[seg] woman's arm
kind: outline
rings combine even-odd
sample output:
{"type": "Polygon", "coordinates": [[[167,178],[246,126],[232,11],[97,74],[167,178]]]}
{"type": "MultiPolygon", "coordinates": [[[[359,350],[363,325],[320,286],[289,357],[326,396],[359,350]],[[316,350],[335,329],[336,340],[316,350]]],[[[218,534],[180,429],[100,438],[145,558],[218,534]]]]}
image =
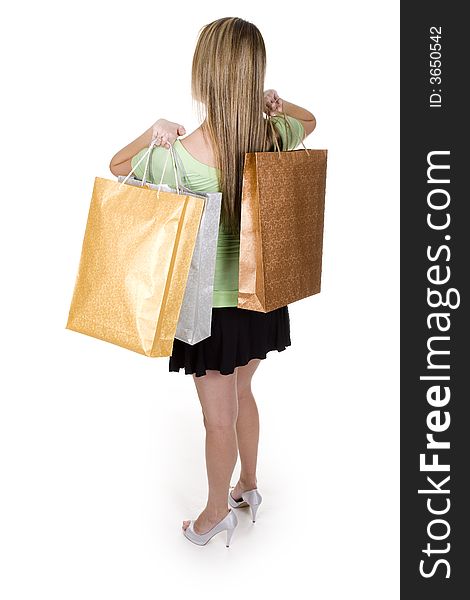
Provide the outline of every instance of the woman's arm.
{"type": "Polygon", "coordinates": [[[148,147],[153,140],[155,140],[155,145],[169,148],[169,145],[174,143],[177,137],[186,133],[184,126],[164,119],[159,119],[141,135],[114,155],[109,164],[110,171],[116,176],[121,175],[128,175],[132,169],[131,160],[135,155],[143,149],[148,147]]]}
{"type": "Polygon", "coordinates": [[[316,118],[312,113],[305,109],[299,106],[289,102],[285,100],[281,100],[282,104],[281,110],[286,114],[302,122],[305,132],[306,137],[311,133],[312,133],[316,126],[316,118]]]}
{"type": "Polygon", "coordinates": [[[302,122],[305,131],[305,135],[308,136],[316,128],[316,120],[314,115],[309,111],[301,107],[280,98],[276,90],[271,89],[264,92],[264,95],[267,114],[273,116],[281,112],[302,122]]]}
{"type": "Polygon", "coordinates": [[[132,169],[131,160],[138,152],[144,148],[149,146],[152,139],[153,125],[141,135],[114,155],[110,162],[109,167],[110,171],[116,176],[123,175],[128,175],[132,169]]]}

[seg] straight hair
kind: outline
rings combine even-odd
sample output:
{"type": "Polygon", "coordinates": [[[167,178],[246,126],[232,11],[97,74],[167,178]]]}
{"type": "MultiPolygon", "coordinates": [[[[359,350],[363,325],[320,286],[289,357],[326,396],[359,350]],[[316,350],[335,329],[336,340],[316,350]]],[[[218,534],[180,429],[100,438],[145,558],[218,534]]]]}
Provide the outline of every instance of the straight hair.
{"type": "MultiPolygon", "coordinates": [[[[258,28],[253,24],[240,18],[226,17],[214,21],[200,28],[192,62],[191,83],[192,98],[197,110],[203,136],[213,149],[218,172],[219,188],[222,193],[221,217],[220,222],[226,233],[236,234],[240,232],[241,198],[245,152],[272,151],[276,148],[275,136],[280,149],[284,149],[279,133],[264,115],[264,87],[266,68],[266,51],[263,38],[258,28]]],[[[286,119],[287,129],[291,130],[286,119]]]]}

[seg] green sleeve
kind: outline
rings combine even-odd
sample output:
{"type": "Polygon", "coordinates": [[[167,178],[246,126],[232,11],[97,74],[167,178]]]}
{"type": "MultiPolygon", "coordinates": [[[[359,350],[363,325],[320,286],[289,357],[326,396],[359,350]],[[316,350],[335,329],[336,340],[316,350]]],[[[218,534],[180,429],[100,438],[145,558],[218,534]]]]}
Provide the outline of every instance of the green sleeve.
{"type": "Polygon", "coordinates": [[[285,119],[283,115],[277,115],[270,118],[272,123],[278,130],[281,136],[283,146],[282,150],[293,150],[300,144],[305,137],[305,131],[303,125],[299,120],[287,115],[286,118],[288,122],[288,126],[286,127],[285,119]]]}
{"type": "MultiPolygon", "coordinates": [[[[168,149],[159,146],[155,146],[152,151],[147,172],[147,182],[159,184],[164,168],[165,171],[163,183],[175,188],[175,180],[171,157],[168,149]]],[[[134,171],[134,177],[141,180],[143,179],[144,171],[147,160],[145,157],[134,171]]],[[[148,148],[144,148],[131,159],[131,166],[133,167],[142,157],[146,152],[148,148]]]]}

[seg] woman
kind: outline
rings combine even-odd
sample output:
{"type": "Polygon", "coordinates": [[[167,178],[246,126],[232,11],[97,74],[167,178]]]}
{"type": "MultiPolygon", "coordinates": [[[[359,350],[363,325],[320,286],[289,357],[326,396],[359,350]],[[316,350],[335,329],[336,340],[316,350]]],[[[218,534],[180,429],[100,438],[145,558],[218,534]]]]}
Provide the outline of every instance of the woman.
{"type": "MultiPolygon", "coordinates": [[[[251,389],[252,376],[270,350],[282,351],[291,344],[288,306],[264,313],[237,308],[238,287],[239,233],[243,165],[245,153],[256,151],[275,151],[275,137],[282,150],[293,149],[315,129],[316,121],[312,113],[280,98],[275,89],[263,92],[266,66],[266,54],[263,38],[256,26],[242,18],[219,18],[200,29],[192,64],[192,95],[197,104],[201,125],[182,140],[176,138],[187,133],[182,125],[161,119],[113,157],[109,167],[114,175],[127,175],[140,159],[152,141],[155,145],[151,159],[148,180],[158,183],[171,145],[182,161],[186,176],[185,185],[194,191],[223,192],[214,282],[211,336],[192,346],[176,339],[169,362],[169,371],[185,370],[185,374],[192,374],[201,406],[206,434],[206,463],[209,492],[206,506],[194,521],[184,520],[182,528],[186,538],[202,546],[218,532],[227,531],[227,546],[238,521],[232,508],[251,506],[253,521],[262,498],[257,487],[256,471],[259,433],[259,414],[251,389]],[[230,492],[230,481],[239,452],[242,472],[234,489],[230,492]],[[275,116],[282,111],[287,117],[275,116]]],[[[167,167],[163,182],[175,188],[174,170],[167,167]]],[[[135,170],[135,177],[143,179],[145,160],[135,170]]]]}

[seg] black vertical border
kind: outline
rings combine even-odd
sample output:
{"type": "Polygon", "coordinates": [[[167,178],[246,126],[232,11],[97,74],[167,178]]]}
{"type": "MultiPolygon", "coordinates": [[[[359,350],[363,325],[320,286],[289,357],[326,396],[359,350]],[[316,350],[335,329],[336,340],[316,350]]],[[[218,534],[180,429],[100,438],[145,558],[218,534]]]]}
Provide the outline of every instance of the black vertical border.
{"type": "MultiPolygon", "coordinates": [[[[466,380],[470,370],[469,328],[470,230],[470,199],[469,188],[470,162],[468,114],[470,107],[465,95],[469,69],[469,26],[463,15],[465,4],[429,1],[425,3],[400,2],[401,45],[400,54],[400,151],[400,211],[401,233],[400,263],[401,273],[400,308],[401,480],[400,491],[401,599],[452,600],[470,597],[470,548],[469,525],[470,500],[467,490],[470,483],[470,395],[466,380]],[[431,461],[433,451],[426,450],[427,416],[434,408],[427,402],[426,391],[433,383],[419,378],[432,373],[427,367],[427,340],[433,335],[448,335],[450,339],[435,346],[450,351],[434,361],[440,364],[450,364],[449,381],[433,382],[449,386],[451,395],[448,405],[440,407],[442,421],[447,410],[451,420],[448,430],[435,434],[435,439],[450,442],[450,449],[438,451],[439,463],[450,463],[450,472],[420,472],[419,455],[428,451],[427,463],[431,461]],[[450,183],[434,187],[446,188],[450,195],[450,225],[446,231],[433,231],[426,222],[429,211],[444,220],[446,211],[433,211],[428,207],[427,196],[433,185],[427,182],[428,152],[447,149],[451,153],[434,161],[450,164],[450,183]],[[430,84],[430,27],[441,27],[441,84],[430,84]],[[427,286],[436,289],[456,288],[461,298],[457,308],[430,308],[427,301],[427,286]],[[451,326],[448,332],[439,332],[434,324],[429,330],[426,317],[435,310],[450,313],[451,326]],[[427,530],[430,522],[437,518],[447,519],[450,529],[448,537],[440,541],[430,539],[427,530]],[[447,264],[451,274],[448,284],[433,285],[428,280],[428,267],[440,264],[443,278],[447,264]],[[450,494],[419,494],[417,490],[433,488],[425,479],[428,474],[437,484],[450,475],[450,480],[441,489],[449,489],[450,494]],[[426,578],[419,573],[420,561],[425,560],[424,570],[429,573],[439,558],[449,561],[450,577],[446,579],[447,565],[440,563],[432,577],[426,578]],[[434,263],[426,255],[427,247],[431,246],[434,257],[439,246],[447,244],[452,254],[447,262],[445,250],[434,263]],[[442,90],[442,108],[429,108],[429,96],[433,88],[442,90]],[[450,500],[449,512],[440,516],[430,514],[427,507],[428,496],[434,509],[445,508],[450,500]],[[433,549],[450,548],[448,552],[425,555],[428,541],[433,549]]],[[[446,535],[447,525],[436,524],[430,527],[434,536],[446,535]]],[[[443,370],[434,370],[435,374],[445,374],[443,370]]]]}

